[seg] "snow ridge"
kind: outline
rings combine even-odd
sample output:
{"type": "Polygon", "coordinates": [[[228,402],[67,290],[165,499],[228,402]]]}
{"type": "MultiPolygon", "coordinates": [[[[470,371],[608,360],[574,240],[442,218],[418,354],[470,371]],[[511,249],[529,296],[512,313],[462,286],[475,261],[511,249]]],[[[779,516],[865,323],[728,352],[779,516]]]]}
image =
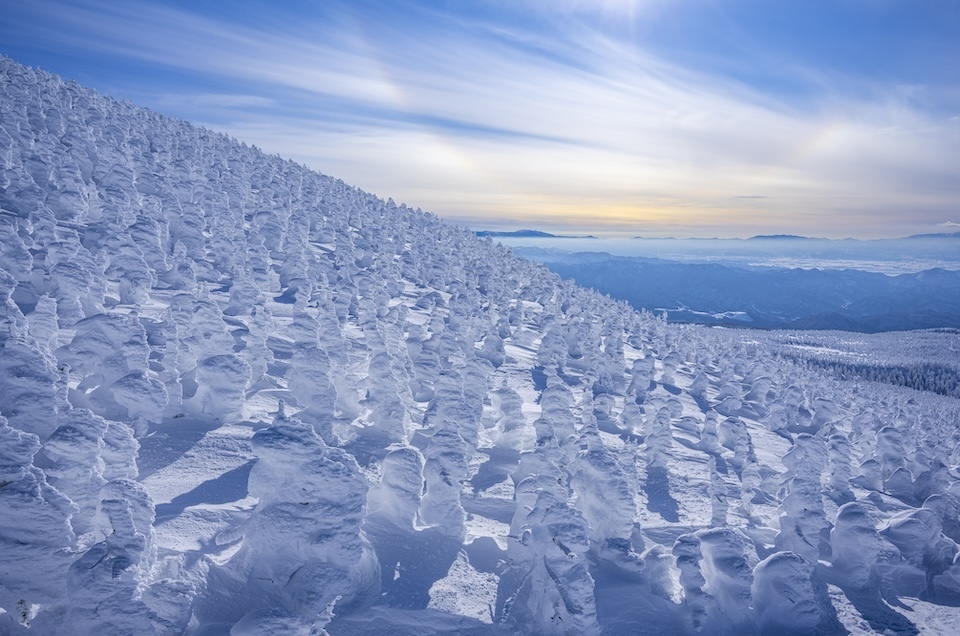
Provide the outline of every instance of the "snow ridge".
{"type": "Polygon", "coordinates": [[[781,356],[748,333],[672,325],[574,285],[470,232],[209,131],[169,119],[0,57],[0,586],[0,633],[161,634],[690,633],[919,633],[960,605],[960,479],[960,402],[951,397],[838,377],[781,356]]]}

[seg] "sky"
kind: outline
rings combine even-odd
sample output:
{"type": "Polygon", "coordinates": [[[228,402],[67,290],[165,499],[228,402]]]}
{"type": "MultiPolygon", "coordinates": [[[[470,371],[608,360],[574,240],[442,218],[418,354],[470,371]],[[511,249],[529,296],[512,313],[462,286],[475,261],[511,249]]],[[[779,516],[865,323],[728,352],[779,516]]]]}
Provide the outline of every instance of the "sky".
{"type": "Polygon", "coordinates": [[[117,97],[226,133],[372,192],[477,229],[534,229],[613,236],[741,237],[779,233],[830,237],[883,238],[960,229],[960,0],[373,0],[183,1],[0,0],[0,53],[117,97]]]}

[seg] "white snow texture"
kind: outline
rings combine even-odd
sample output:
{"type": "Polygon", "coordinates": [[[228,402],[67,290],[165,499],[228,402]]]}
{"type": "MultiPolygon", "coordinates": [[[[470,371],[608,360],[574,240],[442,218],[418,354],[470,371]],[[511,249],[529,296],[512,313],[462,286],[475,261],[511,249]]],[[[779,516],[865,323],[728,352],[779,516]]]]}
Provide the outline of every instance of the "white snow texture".
{"type": "Polygon", "coordinates": [[[773,352],[749,332],[674,325],[582,288],[432,215],[384,200],[220,134],[164,117],[0,57],[0,634],[753,634],[916,633],[960,621],[959,401],[950,397],[837,376],[773,352]]]}

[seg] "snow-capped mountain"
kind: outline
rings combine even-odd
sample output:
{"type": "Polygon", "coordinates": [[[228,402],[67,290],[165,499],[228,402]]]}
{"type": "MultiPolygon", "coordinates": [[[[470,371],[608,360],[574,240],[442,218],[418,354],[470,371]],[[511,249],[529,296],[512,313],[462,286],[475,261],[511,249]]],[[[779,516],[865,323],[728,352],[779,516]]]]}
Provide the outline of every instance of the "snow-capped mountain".
{"type": "MultiPolygon", "coordinates": [[[[215,133],[123,103],[0,57],[0,634],[528,634],[949,632],[960,618],[959,400],[888,384],[841,378],[803,352],[826,350],[829,342],[774,343],[750,333],[673,325],[582,288],[432,215],[376,198],[338,181],[215,133]]],[[[956,346],[957,333],[944,333],[943,346],[956,346]]]]}

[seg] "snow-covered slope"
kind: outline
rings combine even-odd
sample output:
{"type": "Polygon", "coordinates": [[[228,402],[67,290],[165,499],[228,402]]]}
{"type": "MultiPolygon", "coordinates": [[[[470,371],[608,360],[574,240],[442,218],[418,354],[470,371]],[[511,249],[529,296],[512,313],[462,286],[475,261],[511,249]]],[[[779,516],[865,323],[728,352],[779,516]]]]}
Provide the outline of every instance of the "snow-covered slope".
{"type": "Polygon", "coordinates": [[[737,332],[672,326],[572,284],[466,231],[214,133],[115,101],[0,57],[0,634],[75,634],[810,633],[938,631],[960,620],[958,484],[958,401],[950,397],[835,377],[737,332]]]}

